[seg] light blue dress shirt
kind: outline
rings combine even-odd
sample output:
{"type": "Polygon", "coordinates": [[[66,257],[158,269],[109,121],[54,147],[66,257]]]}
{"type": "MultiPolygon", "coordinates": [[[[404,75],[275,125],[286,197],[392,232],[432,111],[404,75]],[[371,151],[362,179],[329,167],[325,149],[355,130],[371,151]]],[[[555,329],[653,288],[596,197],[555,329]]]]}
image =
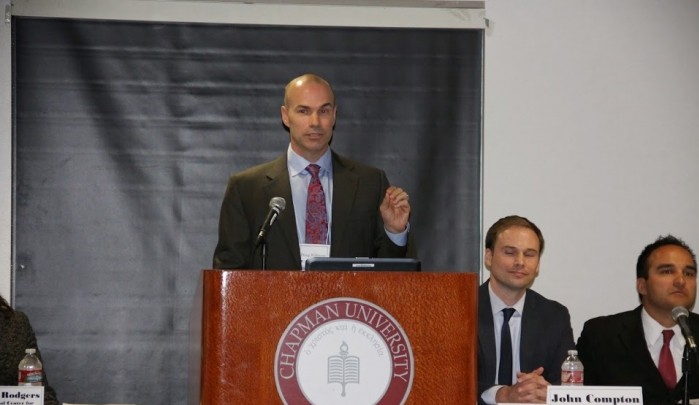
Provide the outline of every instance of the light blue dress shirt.
{"type": "MultiPolygon", "coordinates": [[[[288,168],[297,228],[297,232],[299,243],[305,243],[305,229],[308,186],[311,180],[311,174],[305,169],[311,163],[293,151],[290,144],[287,153],[287,162],[288,168]]],[[[320,166],[319,178],[325,195],[326,209],[328,216],[328,228],[326,244],[330,244],[331,240],[332,218],[332,188],[333,184],[332,179],[333,172],[332,167],[332,156],[330,148],[324,154],[315,164],[320,166]]]]}
{"type": "MultiPolygon", "coordinates": [[[[310,174],[305,168],[312,163],[294,152],[289,144],[287,151],[287,163],[290,183],[297,227],[297,233],[298,239],[301,244],[305,243],[305,230],[306,214],[307,194],[308,186],[311,180],[310,174]]],[[[325,195],[326,209],[328,216],[328,227],[327,240],[326,244],[331,244],[333,181],[332,153],[330,148],[329,148],[318,161],[314,163],[320,166],[319,178],[325,195]]],[[[386,234],[392,242],[399,246],[405,246],[407,243],[407,237],[409,229],[409,224],[405,231],[397,234],[385,230],[386,234]]]]}

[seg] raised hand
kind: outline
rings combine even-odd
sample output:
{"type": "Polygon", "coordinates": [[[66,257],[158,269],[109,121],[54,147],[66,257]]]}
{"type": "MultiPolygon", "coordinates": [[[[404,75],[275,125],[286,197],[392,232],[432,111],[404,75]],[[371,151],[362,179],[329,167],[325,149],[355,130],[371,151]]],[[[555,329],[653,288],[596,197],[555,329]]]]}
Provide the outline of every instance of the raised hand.
{"type": "Polygon", "coordinates": [[[409,196],[407,192],[401,188],[393,186],[387,188],[384,199],[380,207],[380,210],[384,225],[389,232],[398,233],[405,231],[409,220],[410,212],[409,196]]]}

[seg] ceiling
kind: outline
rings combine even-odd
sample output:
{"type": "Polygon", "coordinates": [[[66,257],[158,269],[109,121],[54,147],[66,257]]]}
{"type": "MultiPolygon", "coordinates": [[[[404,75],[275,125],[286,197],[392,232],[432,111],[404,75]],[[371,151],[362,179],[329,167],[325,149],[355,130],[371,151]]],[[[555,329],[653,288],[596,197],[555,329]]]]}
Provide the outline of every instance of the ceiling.
{"type": "MultiPolygon", "coordinates": [[[[203,2],[217,3],[265,4],[294,5],[331,5],[354,6],[398,7],[438,8],[476,8],[480,9],[484,7],[484,1],[462,0],[452,0],[448,1],[432,0],[257,0],[251,1],[229,0],[199,0],[203,2]]],[[[172,1],[183,1],[192,2],[192,0],[169,0],[172,1]]]]}

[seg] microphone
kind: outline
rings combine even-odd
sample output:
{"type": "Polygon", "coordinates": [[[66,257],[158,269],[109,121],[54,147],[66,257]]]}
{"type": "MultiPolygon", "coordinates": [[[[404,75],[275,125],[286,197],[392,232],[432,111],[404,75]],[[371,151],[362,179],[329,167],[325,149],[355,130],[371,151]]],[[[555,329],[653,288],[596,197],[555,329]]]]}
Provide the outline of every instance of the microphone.
{"type": "Polygon", "coordinates": [[[256,241],[255,246],[258,246],[264,239],[268,231],[276,219],[279,214],[285,209],[286,203],[285,199],[281,197],[274,197],[270,200],[269,205],[270,209],[265,220],[262,225],[259,231],[256,241]]]}
{"type": "Polygon", "coordinates": [[[697,349],[696,342],[692,334],[692,332],[688,324],[689,311],[685,307],[679,306],[672,309],[672,316],[675,321],[680,325],[681,330],[686,342],[690,349],[696,352],[697,349]]]}

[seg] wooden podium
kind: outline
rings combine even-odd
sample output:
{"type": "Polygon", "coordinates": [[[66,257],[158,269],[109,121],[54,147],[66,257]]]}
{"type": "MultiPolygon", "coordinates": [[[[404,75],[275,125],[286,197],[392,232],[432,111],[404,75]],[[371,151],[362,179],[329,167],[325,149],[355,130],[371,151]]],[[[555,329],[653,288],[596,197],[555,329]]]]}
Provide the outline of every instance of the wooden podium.
{"type": "MultiPolygon", "coordinates": [[[[275,377],[278,372],[275,361],[280,340],[296,318],[310,307],[335,298],[348,298],[372,303],[388,312],[402,328],[412,349],[413,379],[405,404],[475,404],[477,396],[477,273],[459,273],[343,271],[328,272],[274,271],[246,270],[237,271],[217,270],[203,270],[192,314],[190,328],[190,405],[269,404],[283,404],[275,377]]],[[[290,404],[311,402],[290,400],[290,404]]]]}

